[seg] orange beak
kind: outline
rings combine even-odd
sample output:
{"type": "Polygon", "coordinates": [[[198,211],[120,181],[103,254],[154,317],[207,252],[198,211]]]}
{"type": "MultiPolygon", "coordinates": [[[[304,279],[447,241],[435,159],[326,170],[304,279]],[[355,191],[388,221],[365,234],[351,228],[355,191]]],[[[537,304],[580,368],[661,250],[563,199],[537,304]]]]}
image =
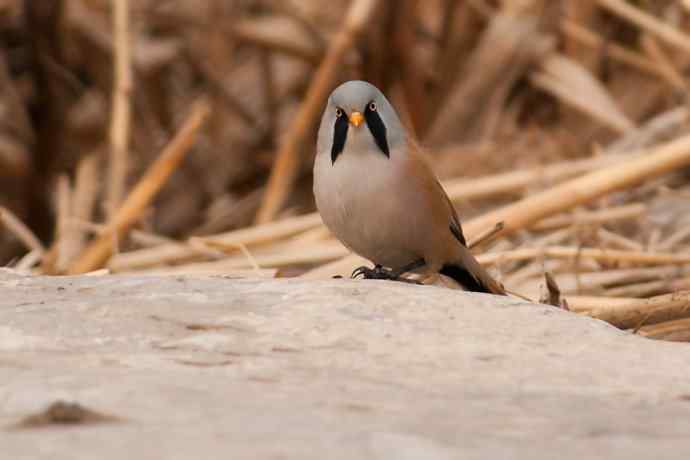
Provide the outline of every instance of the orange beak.
{"type": "Polygon", "coordinates": [[[353,112],[352,112],[349,118],[349,122],[356,127],[359,127],[364,121],[364,116],[359,112],[355,111],[353,112]]]}

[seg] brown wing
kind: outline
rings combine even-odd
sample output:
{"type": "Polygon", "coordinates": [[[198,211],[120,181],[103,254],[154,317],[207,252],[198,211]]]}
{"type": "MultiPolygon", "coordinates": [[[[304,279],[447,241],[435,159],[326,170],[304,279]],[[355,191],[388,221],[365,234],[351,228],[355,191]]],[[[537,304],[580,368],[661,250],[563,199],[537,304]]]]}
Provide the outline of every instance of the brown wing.
{"type": "Polygon", "coordinates": [[[435,177],[432,169],[426,160],[423,154],[415,144],[411,143],[412,148],[409,153],[412,158],[412,163],[415,167],[428,169],[429,179],[428,186],[432,188],[435,186],[439,195],[444,198],[448,213],[444,213],[448,218],[447,228],[459,242],[457,256],[459,260],[449,260],[446,266],[447,269],[460,275],[455,278],[464,285],[470,284],[476,286],[475,290],[502,295],[506,295],[503,286],[492,277],[478,262],[468,248],[457,213],[448,196],[440,183],[435,177]],[[429,182],[433,181],[433,185],[429,182]]]}
{"type": "Polygon", "coordinates": [[[487,292],[499,295],[507,295],[502,285],[491,276],[478,262],[469,250],[456,210],[442,186],[437,180],[436,182],[440,193],[444,198],[450,210],[450,219],[449,226],[450,230],[461,245],[460,252],[460,260],[458,264],[484,289],[487,292]]]}
{"type": "Polygon", "coordinates": [[[435,181],[437,185],[440,190],[440,192],[445,199],[448,206],[451,214],[450,229],[453,234],[463,246],[467,246],[466,240],[464,236],[460,222],[458,217],[457,212],[448,196],[439,181],[435,181]]]}

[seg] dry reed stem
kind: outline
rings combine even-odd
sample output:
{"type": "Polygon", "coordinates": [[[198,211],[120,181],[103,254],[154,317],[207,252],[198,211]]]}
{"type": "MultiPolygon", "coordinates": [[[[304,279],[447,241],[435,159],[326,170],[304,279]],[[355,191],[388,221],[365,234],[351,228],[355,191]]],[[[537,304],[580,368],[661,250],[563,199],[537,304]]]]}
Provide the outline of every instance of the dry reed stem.
{"type": "Polygon", "coordinates": [[[268,51],[264,50],[260,53],[259,61],[261,68],[261,82],[263,97],[263,109],[266,114],[268,119],[266,128],[268,132],[276,132],[277,124],[277,117],[279,110],[275,86],[275,79],[271,56],[268,51]]]}
{"type": "Polygon", "coordinates": [[[523,192],[527,189],[536,185],[550,185],[621,161],[635,154],[617,155],[606,155],[589,159],[566,161],[545,166],[496,174],[470,179],[465,178],[443,181],[443,185],[450,199],[455,202],[460,200],[485,199],[507,194],[523,192]]]}
{"type": "Polygon", "coordinates": [[[127,230],[142,216],[146,208],[171,175],[175,171],[192,147],[202,126],[211,113],[210,104],[204,99],[200,99],[194,103],[188,116],[181,128],[131,191],[115,215],[108,224],[108,230],[89,245],[75,262],[69,268],[69,274],[80,274],[102,267],[112,254],[114,241],[122,237],[127,230]]]}
{"type": "MultiPolygon", "coordinates": [[[[99,160],[97,154],[90,154],[81,159],[77,168],[75,182],[72,206],[72,215],[74,220],[83,221],[90,221],[94,211],[99,189],[99,169],[98,171],[99,160]]],[[[77,226],[71,224],[71,230],[68,237],[74,240],[70,242],[70,260],[78,255],[83,249],[85,242],[85,236],[83,230],[77,226]]]]}
{"type": "Polygon", "coordinates": [[[65,175],[59,175],[56,185],[56,209],[57,221],[54,247],[55,249],[55,272],[60,273],[66,269],[71,260],[69,258],[72,254],[72,248],[69,247],[70,243],[70,235],[71,231],[69,223],[72,216],[72,208],[73,192],[71,187],[69,178],[65,175]]]}
{"type": "Polygon", "coordinates": [[[660,228],[653,228],[649,234],[646,244],[647,249],[651,251],[655,251],[657,247],[661,242],[661,236],[662,236],[660,228]]]}
{"type": "Polygon", "coordinates": [[[108,220],[113,220],[125,194],[129,162],[129,144],[131,117],[131,104],[130,97],[132,89],[132,77],[129,23],[129,0],[112,0],[114,40],[115,44],[114,83],[114,88],[112,96],[112,109],[110,131],[110,160],[106,204],[108,220]]]}
{"type": "Polygon", "coordinates": [[[333,236],[328,228],[322,225],[310,230],[308,230],[296,236],[291,238],[290,241],[299,244],[308,244],[317,241],[323,241],[332,238],[333,236]]]}
{"type": "Polygon", "coordinates": [[[608,297],[644,298],[656,295],[666,294],[672,292],[671,285],[671,280],[659,280],[640,283],[638,283],[607,289],[602,293],[608,297]]]}
{"type": "Polygon", "coordinates": [[[627,48],[612,42],[606,41],[596,33],[571,20],[566,19],[561,24],[561,29],[566,35],[591,48],[601,49],[608,56],[617,60],[622,63],[641,71],[657,77],[664,77],[663,72],[652,62],[643,55],[627,48]]]}
{"type": "Polygon", "coordinates": [[[457,11],[460,7],[460,3],[453,0],[442,0],[442,9],[441,22],[438,35],[438,46],[434,58],[433,68],[439,79],[444,79],[449,80],[450,75],[449,66],[458,63],[451,59],[447,59],[450,54],[455,52],[453,40],[455,34],[459,33],[462,29],[455,27],[457,22],[456,17],[457,11]]]}
{"type": "Polygon", "coordinates": [[[43,251],[36,250],[32,250],[26,254],[15,264],[13,268],[19,271],[24,271],[29,270],[33,267],[40,262],[44,254],[43,251]]]}
{"type": "Polygon", "coordinates": [[[30,228],[23,223],[17,216],[8,209],[3,206],[0,206],[0,224],[4,225],[6,229],[10,231],[25,247],[31,251],[39,252],[42,254],[45,252],[45,248],[36,235],[32,232],[30,228]]]}
{"type": "Polygon", "coordinates": [[[492,228],[486,230],[482,233],[477,236],[474,240],[468,243],[468,247],[471,249],[475,248],[480,245],[487,243],[497,234],[501,231],[503,227],[503,223],[499,222],[492,228]]]}
{"type": "MultiPolygon", "coordinates": [[[[553,259],[547,260],[536,259],[531,262],[512,272],[503,278],[502,282],[507,286],[516,292],[520,292],[523,295],[534,297],[539,297],[543,284],[543,276],[546,271],[550,272],[555,276],[565,271],[572,271],[572,265],[570,261],[553,259]]],[[[565,293],[565,289],[559,285],[560,289],[565,293]]]]}
{"type": "MultiPolygon", "coordinates": [[[[174,239],[164,236],[136,229],[131,229],[128,236],[133,242],[143,247],[160,246],[166,244],[178,244],[183,247],[182,243],[177,243],[174,239]]],[[[103,224],[98,224],[75,218],[70,221],[70,225],[84,233],[86,232],[101,235],[108,230],[108,226],[103,224]]]]}
{"type": "MultiPolygon", "coordinates": [[[[266,268],[280,268],[303,265],[312,265],[329,262],[341,258],[349,253],[349,250],[344,247],[341,243],[335,241],[317,243],[305,248],[298,245],[294,245],[282,252],[275,252],[271,251],[266,254],[255,254],[255,262],[260,266],[266,268]]],[[[246,261],[238,261],[237,268],[246,267],[246,261]]]]}
{"type": "Polygon", "coordinates": [[[688,111],[686,107],[682,106],[678,106],[661,113],[651,119],[637,129],[628,133],[608,146],[605,151],[606,156],[610,155],[621,154],[630,155],[636,152],[641,152],[648,147],[653,147],[657,145],[661,142],[665,142],[676,137],[681,133],[685,132],[688,120],[688,111]]]}
{"type": "Polygon", "coordinates": [[[317,27],[312,18],[297,6],[288,2],[273,2],[272,5],[275,11],[288,17],[302,29],[308,35],[310,44],[311,42],[322,51],[326,48],[327,42],[321,30],[317,27]]]}
{"type": "Polygon", "coordinates": [[[110,270],[104,268],[102,269],[95,270],[81,274],[84,276],[90,276],[92,277],[97,276],[101,276],[110,275],[111,274],[110,270]]]}
{"type": "Polygon", "coordinates": [[[261,268],[257,262],[253,255],[245,245],[239,244],[230,246],[230,245],[219,244],[216,242],[206,240],[200,237],[194,237],[189,239],[188,243],[193,247],[198,247],[205,250],[218,250],[216,249],[225,250],[229,249],[232,250],[239,250],[245,258],[253,270],[259,271],[261,268]]]}
{"type": "MultiPolygon", "coordinates": [[[[526,232],[526,238],[533,247],[537,247],[539,248],[551,246],[564,245],[568,240],[572,240],[576,235],[578,228],[571,226],[558,229],[555,231],[541,235],[536,235],[526,232]]],[[[516,249],[512,246],[507,249],[506,248],[493,250],[491,252],[497,252],[501,250],[516,249]]]]}
{"type": "MultiPolygon", "coordinates": [[[[252,227],[245,228],[217,235],[205,237],[206,241],[229,246],[243,245],[249,247],[277,241],[313,229],[322,225],[321,217],[316,212],[294,217],[252,227]]],[[[115,271],[122,271],[153,266],[163,263],[178,263],[182,261],[192,259],[200,255],[198,251],[181,244],[168,244],[162,246],[119,254],[113,257],[108,266],[115,271]]]]}
{"type": "Polygon", "coordinates": [[[690,316],[690,292],[684,291],[645,299],[627,298],[594,297],[590,296],[565,296],[572,311],[591,316],[608,322],[620,328],[627,329],[639,327],[646,324],[654,324],[690,316]]]}
{"type": "Polygon", "coordinates": [[[680,255],[673,253],[657,253],[638,251],[629,251],[608,249],[589,248],[558,246],[539,248],[523,248],[502,252],[481,254],[477,258],[482,265],[493,265],[500,262],[527,260],[541,257],[591,259],[612,263],[628,263],[644,265],[666,265],[673,264],[677,265],[690,263],[690,253],[686,255],[680,255]]]}
{"type": "MultiPolygon", "coordinates": [[[[562,22],[567,21],[590,28],[596,28],[600,18],[598,5],[594,2],[590,0],[585,2],[579,1],[564,2],[561,11],[564,18],[559,22],[562,30],[562,22]]],[[[562,38],[562,49],[565,54],[581,63],[591,70],[597,68],[600,61],[601,54],[600,50],[592,50],[591,47],[585,44],[561,30],[564,34],[562,38]]]]}
{"type": "MultiPolygon", "coordinates": [[[[454,0],[443,0],[443,19],[439,39],[439,47],[435,54],[434,62],[432,71],[438,76],[437,86],[429,97],[427,116],[425,122],[428,128],[435,124],[435,119],[445,107],[446,98],[450,95],[450,91],[457,81],[461,68],[472,68],[471,64],[464,62],[466,57],[472,53],[476,38],[482,34],[486,22],[490,19],[490,15],[483,15],[468,2],[458,2],[454,0]]],[[[384,40],[376,40],[380,42],[384,40]]]]}
{"type": "MultiPolygon", "coordinates": [[[[512,204],[473,219],[463,225],[465,234],[471,237],[501,222],[506,224],[497,236],[504,236],[529,227],[542,219],[590,202],[612,192],[636,185],[643,181],[678,169],[690,164],[690,135],[687,135],[652,149],[650,153],[642,156],[637,156],[620,165],[615,165],[594,171],[523,199],[512,204]]],[[[345,259],[308,272],[305,277],[322,277],[353,270],[363,259],[353,255],[345,259]]]]}
{"type": "Polygon", "coordinates": [[[585,67],[563,55],[554,53],[541,61],[542,72],[533,73],[529,79],[539,88],[550,93],[558,99],[587,115],[593,119],[619,133],[625,133],[635,128],[634,123],[626,117],[606,88],[585,67]],[[587,94],[586,99],[581,96],[587,94]]]}
{"type": "Polygon", "coordinates": [[[544,271],[544,276],[546,284],[546,291],[544,297],[540,298],[540,303],[548,304],[557,307],[561,307],[563,303],[561,297],[561,291],[556,281],[553,277],[549,271],[544,271]]]}
{"type": "Polygon", "coordinates": [[[297,176],[301,162],[301,149],[306,136],[316,120],[339,72],[339,66],[343,58],[355,43],[367,23],[371,20],[381,0],[355,0],[351,5],[342,27],[334,37],[323,60],[312,79],[312,81],[298,112],[294,118],[277,153],[269,179],[266,192],[256,218],[257,223],[265,223],[273,220],[282,208],[297,176]]]}
{"type": "Polygon", "coordinates": [[[641,39],[641,45],[647,55],[651,57],[662,75],[662,78],[673,88],[678,91],[687,92],[687,88],[683,77],[674,66],[671,59],[659,45],[657,41],[653,37],[648,34],[644,34],[641,39]]]}
{"type": "Polygon", "coordinates": [[[222,97],[223,101],[234,114],[238,115],[241,120],[246,123],[248,129],[258,129],[259,122],[254,114],[245,105],[245,103],[229,90],[225,80],[225,76],[219,68],[213,64],[213,60],[203,59],[198,62],[199,67],[202,71],[219,96],[222,97]]]}
{"type": "Polygon", "coordinates": [[[278,274],[278,269],[238,269],[228,265],[225,260],[217,260],[219,261],[201,262],[169,267],[164,266],[143,270],[137,270],[130,273],[149,276],[195,275],[193,276],[221,276],[224,278],[232,279],[236,278],[240,279],[255,278],[275,278],[278,274]]]}
{"type": "Polygon", "coordinates": [[[641,203],[635,203],[621,206],[616,206],[600,210],[576,212],[569,214],[556,216],[540,221],[529,229],[537,231],[554,230],[570,226],[595,225],[613,222],[623,220],[632,220],[640,217],[647,212],[647,206],[641,203]]]}
{"type": "MultiPolygon", "coordinates": [[[[579,273],[569,272],[556,274],[555,278],[564,294],[578,294],[587,293],[588,295],[599,294],[614,286],[620,286],[640,284],[649,282],[671,280],[676,279],[680,276],[687,276],[687,271],[681,266],[658,266],[657,267],[631,268],[579,273]]],[[[536,282],[540,284],[540,280],[532,279],[518,285],[510,285],[521,291],[527,290],[536,282]]]]}
{"type": "Polygon", "coordinates": [[[690,52],[690,36],[684,33],[670,25],[641,10],[637,7],[623,0],[597,0],[602,7],[636,25],[642,29],[657,37],[668,44],[676,47],[687,53],[690,52]]]}
{"type": "MultiPolygon", "coordinates": [[[[247,258],[244,254],[234,255],[221,259],[227,268],[247,269],[256,266],[263,268],[281,268],[305,265],[311,265],[329,262],[347,255],[349,251],[340,243],[336,241],[328,241],[314,243],[306,247],[302,245],[289,242],[263,249],[258,249],[253,252],[251,258],[247,258]]],[[[225,250],[237,250],[236,246],[215,244],[215,247],[225,250]]]]}
{"type": "Polygon", "coordinates": [[[642,182],[690,165],[690,135],[686,135],[652,149],[647,154],[629,159],[625,163],[602,168],[538,193],[512,204],[469,221],[464,227],[467,234],[472,235],[498,222],[505,222],[505,226],[501,234],[506,235],[525,228],[544,218],[580,205],[586,204],[607,194],[637,185],[642,182]]]}
{"type": "Polygon", "coordinates": [[[619,249],[631,251],[643,251],[645,246],[638,242],[602,228],[598,228],[596,234],[600,241],[602,243],[608,248],[615,249],[619,249]]]}
{"type": "Polygon", "coordinates": [[[465,131],[484,116],[483,107],[497,87],[505,88],[506,83],[514,83],[528,70],[528,66],[542,50],[542,37],[539,33],[536,22],[532,16],[500,12],[493,16],[487,28],[483,31],[479,43],[472,51],[466,66],[467,71],[456,85],[438,101],[439,107],[426,134],[425,140],[434,143],[448,142],[449,137],[458,137],[458,131],[465,131]]]}
{"type": "Polygon", "coordinates": [[[663,250],[671,250],[678,245],[690,237],[690,227],[683,227],[678,230],[668,237],[668,238],[657,245],[658,249],[663,250]]]}
{"type": "Polygon", "coordinates": [[[426,114],[426,98],[424,92],[424,81],[422,73],[415,55],[416,31],[415,27],[418,15],[419,0],[399,0],[394,10],[396,14],[396,25],[394,35],[392,39],[397,57],[401,68],[401,80],[405,102],[410,121],[409,127],[416,137],[421,137],[420,135],[423,131],[426,114]]]}
{"type": "Polygon", "coordinates": [[[233,37],[239,41],[249,43],[264,48],[265,50],[299,58],[313,64],[318,64],[323,55],[321,47],[312,40],[309,34],[290,19],[284,18],[270,18],[259,20],[255,19],[239,21],[233,27],[233,37]]]}
{"type": "Polygon", "coordinates": [[[69,224],[72,217],[72,201],[74,194],[71,189],[69,178],[65,174],[58,176],[54,194],[57,198],[55,203],[56,209],[55,208],[56,222],[53,243],[43,256],[41,263],[41,270],[42,274],[51,275],[55,275],[63,273],[70,261],[68,257],[76,255],[69,253],[70,249],[67,247],[70,243],[70,235],[71,230],[69,224]]]}
{"type": "Polygon", "coordinates": [[[690,341],[690,318],[685,318],[642,327],[637,331],[639,335],[653,339],[661,340],[686,342],[690,341]]]}

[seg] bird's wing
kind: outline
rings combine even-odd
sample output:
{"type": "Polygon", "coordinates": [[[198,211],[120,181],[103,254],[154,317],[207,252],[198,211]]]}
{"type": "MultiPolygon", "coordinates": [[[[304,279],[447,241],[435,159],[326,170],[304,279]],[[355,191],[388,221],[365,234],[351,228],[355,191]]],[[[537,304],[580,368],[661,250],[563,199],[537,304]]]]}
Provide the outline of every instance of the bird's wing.
{"type": "Polygon", "coordinates": [[[468,272],[477,282],[481,286],[488,292],[500,295],[507,295],[502,285],[489,274],[479,263],[470,251],[467,244],[457,212],[451,201],[440,183],[436,178],[431,167],[420,150],[415,144],[411,144],[413,148],[410,155],[418,161],[417,167],[424,167],[428,168],[429,175],[433,178],[438,195],[442,197],[447,207],[448,225],[449,229],[460,244],[458,246],[459,260],[454,263],[468,272]]]}
{"type": "Polygon", "coordinates": [[[455,237],[463,246],[468,246],[458,217],[457,212],[441,184],[436,177],[426,155],[415,142],[408,140],[409,152],[409,158],[414,169],[417,169],[418,177],[422,179],[424,183],[424,187],[437,194],[436,195],[442,197],[443,203],[439,203],[435,200],[433,202],[439,206],[446,206],[441,214],[450,221],[447,224],[455,237]]]}
{"type": "Polygon", "coordinates": [[[463,246],[467,246],[466,238],[463,233],[461,225],[458,217],[457,212],[448,196],[439,181],[437,179],[436,183],[439,190],[440,194],[444,197],[450,211],[450,224],[449,222],[450,229],[453,234],[463,246]]]}
{"type": "Polygon", "coordinates": [[[505,295],[506,293],[502,285],[497,281],[482,267],[468,248],[457,213],[453,205],[441,184],[437,180],[437,185],[449,208],[451,217],[449,222],[450,230],[460,243],[460,263],[471,276],[490,293],[501,295],[505,295]]]}

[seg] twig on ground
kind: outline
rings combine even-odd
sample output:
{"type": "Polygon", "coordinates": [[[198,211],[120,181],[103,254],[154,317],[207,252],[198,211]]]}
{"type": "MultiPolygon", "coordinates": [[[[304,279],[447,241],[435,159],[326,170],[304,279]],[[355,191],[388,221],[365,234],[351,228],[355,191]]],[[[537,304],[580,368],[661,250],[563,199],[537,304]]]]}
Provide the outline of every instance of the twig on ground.
{"type": "Polygon", "coordinates": [[[690,316],[690,292],[686,291],[644,299],[574,296],[567,296],[568,303],[573,311],[591,316],[608,322],[620,328],[627,329],[638,327],[644,324],[654,324],[690,316]]]}
{"type": "Polygon", "coordinates": [[[675,264],[679,265],[690,263],[690,253],[686,255],[672,253],[668,253],[606,249],[558,246],[538,248],[521,248],[505,252],[480,254],[477,258],[482,265],[492,265],[501,261],[524,260],[540,257],[592,259],[614,263],[631,263],[645,265],[662,265],[675,264]]]}
{"type": "Polygon", "coordinates": [[[0,224],[3,224],[25,247],[31,251],[36,251],[41,253],[41,254],[45,252],[45,248],[37,236],[15,215],[8,209],[0,205],[0,224]]]}
{"type": "Polygon", "coordinates": [[[544,272],[544,276],[546,284],[546,296],[540,299],[540,302],[551,305],[556,307],[561,308],[561,292],[559,288],[557,283],[549,271],[544,272]]]}
{"type": "MultiPolygon", "coordinates": [[[[203,237],[207,241],[228,246],[234,246],[243,245],[249,247],[278,241],[315,228],[321,226],[322,222],[320,216],[316,213],[298,216],[278,221],[215,235],[203,237]]],[[[190,260],[200,256],[199,252],[190,247],[178,244],[168,244],[162,246],[123,253],[115,255],[108,265],[112,270],[121,271],[154,266],[160,264],[178,263],[190,260]]]]}
{"type": "Polygon", "coordinates": [[[475,248],[478,246],[486,243],[492,239],[494,235],[498,234],[502,229],[504,225],[503,222],[499,222],[492,228],[488,229],[484,232],[476,237],[473,241],[469,242],[468,247],[471,249],[475,248]]]}
{"type": "Polygon", "coordinates": [[[637,331],[640,335],[654,339],[670,341],[679,341],[686,342],[690,341],[690,318],[683,318],[685,319],[680,319],[642,327],[637,331]]]}

